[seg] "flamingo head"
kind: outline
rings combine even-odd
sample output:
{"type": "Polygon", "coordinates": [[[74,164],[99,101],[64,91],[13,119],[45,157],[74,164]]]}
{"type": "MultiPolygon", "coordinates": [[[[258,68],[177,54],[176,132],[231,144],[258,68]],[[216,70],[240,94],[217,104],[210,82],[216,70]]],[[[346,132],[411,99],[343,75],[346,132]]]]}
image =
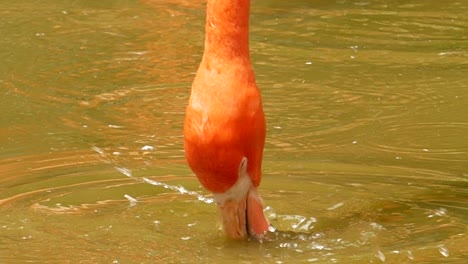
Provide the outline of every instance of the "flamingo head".
{"type": "Polygon", "coordinates": [[[247,173],[247,158],[244,157],[239,167],[239,175],[238,179],[234,185],[226,191],[222,193],[214,193],[214,198],[218,206],[224,231],[228,237],[235,239],[242,239],[247,237],[251,237],[261,239],[266,232],[271,227],[263,212],[263,203],[256,189],[247,173]]]}

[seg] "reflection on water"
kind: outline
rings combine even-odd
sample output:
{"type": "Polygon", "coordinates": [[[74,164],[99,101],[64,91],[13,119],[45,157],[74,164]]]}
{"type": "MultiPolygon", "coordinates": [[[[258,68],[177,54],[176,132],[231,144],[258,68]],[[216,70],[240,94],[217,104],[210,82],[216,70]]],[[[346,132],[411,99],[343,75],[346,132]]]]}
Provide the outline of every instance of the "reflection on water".
{"type": "Polygon", "coordinates": [[[182,143],[182,122],[191,81],[203,50],[204,1],[165,0],[123,1],[72,1],[61,3],[46,1],[40,7],[31,2],[2,2],[0,9],[1,56],[0,75],[1,98],[0,113],[0,263],[30,262],[139,263],[169,262],[322,263],[463,263],[467,257],[468,199],[468,123],[464,114],[468,111],[466,70],[468,21],[465,16],[468,6],[465,2],[386,1],[254,1],[252,5],[251,50],[258,83],[262,90],[268,128],[261,193],[266,205],[265,212],[277,231],[269,233],[263,241],[228,241],[216,225],[216,207],[185,164],[182,143]]]}

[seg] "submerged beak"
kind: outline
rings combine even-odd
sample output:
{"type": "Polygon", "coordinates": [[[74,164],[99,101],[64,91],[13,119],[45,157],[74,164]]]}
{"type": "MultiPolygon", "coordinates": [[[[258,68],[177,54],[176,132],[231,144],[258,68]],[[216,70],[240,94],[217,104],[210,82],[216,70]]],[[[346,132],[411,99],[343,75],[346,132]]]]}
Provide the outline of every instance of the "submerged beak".
{"type": "Polygon", "coordinates": [[[224,230],[227,236],[234,239],[242,239],[248,236],[260,239],[262,238],[265,232],[269,230],[269,224],[263,212],[263,204],[261,199],[257,192],[255,187],[251,187],[245,196],[239,200],[227,200],[223,203],[218,205],[224,230]]]}

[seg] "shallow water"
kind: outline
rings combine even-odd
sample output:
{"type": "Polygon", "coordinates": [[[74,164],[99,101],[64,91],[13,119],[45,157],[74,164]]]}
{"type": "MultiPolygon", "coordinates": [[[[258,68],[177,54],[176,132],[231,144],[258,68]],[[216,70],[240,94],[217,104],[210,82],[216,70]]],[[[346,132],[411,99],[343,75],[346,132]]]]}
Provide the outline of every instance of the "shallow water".
{"type": "Polygon", "coordinates": [[[191,82],[203,51],[204,1],[55,1],[47,0],[39,4],[35,1],[3,1],[0,5],[0,55],[3,59],[0,69],[0,263],[176,263],[185,262],[220,263],[464,263],[468,257],[468,123],[468,52],[468,1],[412,1],[253,1],[251,20],[251,51],[258,84],[262,91],[268,126],[261,190],[268,217],[278,230],[262,242],[226,240],[219,229],[215,206],[185,164],[182,143],[182,124],[191,82]]]}

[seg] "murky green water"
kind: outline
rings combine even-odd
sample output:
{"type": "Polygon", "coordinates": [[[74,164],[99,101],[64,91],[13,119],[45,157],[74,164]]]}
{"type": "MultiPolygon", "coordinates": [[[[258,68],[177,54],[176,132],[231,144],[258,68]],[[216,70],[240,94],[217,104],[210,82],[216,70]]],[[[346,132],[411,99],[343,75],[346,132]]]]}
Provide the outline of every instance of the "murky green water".
{"type": "Polygon", "coordinates": [[[204,17],[204,1],[167,0],[163,1],[7,1],[0,3],[0,208],[0,263],[307,263],[464,263],[468,257],[468,91],[468,1],[273,1],[253,1],[251,21],[251,52],[258,83],[262,90],[268,126],[261,191],[269,220],[280,230],[264,243],[227,241],[218,228],[215,205],[198,200],[197,194],[208,197],[184,162],[182,142],[182,121],[191,83],[202,53],[204,17]],[[148,185],[150,180],[167,185],[148,185]]]}

